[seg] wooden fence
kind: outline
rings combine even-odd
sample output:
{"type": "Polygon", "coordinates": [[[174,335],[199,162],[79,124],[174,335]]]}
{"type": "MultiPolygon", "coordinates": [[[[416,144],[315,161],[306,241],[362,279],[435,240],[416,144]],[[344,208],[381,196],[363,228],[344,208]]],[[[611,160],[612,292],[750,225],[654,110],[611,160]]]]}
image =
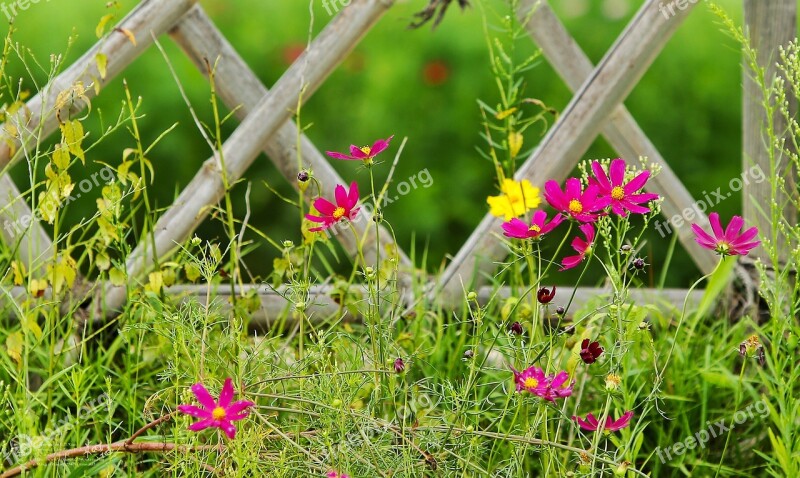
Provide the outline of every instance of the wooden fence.
{"type": "MultiPolygon", "coordinates": [[[[265,87],[218,30],[200,6],[192,0],[143,0],[113,31],[40,91],[0,131],[0,165],[5,173],[15,163],[26,158],[27,151],[58,129],[57,116],[75,115],[84,109],[96,92],[91,87],[64,106],[58,103],[58,95],[77,86],[99,82],[98,92],[121,73],[161,35],[168,34],[204,74],[214,64],[217,94],[241,123],[221,147],[227,176],[231,182],[241,178],[262,151],[268,156],[289,183],[297,186],[297,126],[290,120],[297,107],[307,100],[392,5],[391,0],[354,0],[329,23],[270,90],[265,87]],[[105,75],[100,75],[96,59],[100,53],[108,59],[105,75]],[[123,32],[132,32],[135,43],[123,32]]],[[[598,135],[603,135],[622,158],[645,156],[663,169],[647,187],[665,198],[662,209],[667,218],[691,208],[696,202],[624,106],[625,99],[675,31],[698,4],[689,2],[668,19],[660,12],[661,0],[646,0],[598,65],[593,66],[545,1],[522,0],[518,14],[533,39],[575,96],[535,150],[519,169],[515,176],[541,185],[547,179],[564,180],[598,135]]],[[[164,259],[197,228],[224,195],[221,160],[217,154],[205,160],[192,180],[155,224],[153,240],[139,243],[127,260],[128,287],[137,287],[157,258],[164,259]]],[[[449,305],[462,301],[463,287],[476,288],[485,299],[489,290],[481,285],[507,251],[497,235],[501,221],[487,214],[440,277],[431,286],[432,293],[449,305]]],[[[762,55],[759,60],[773,76],[777,48],[795,37],[797,4],[792,0],[744,0],[746,24],[762,55]]],[[[755,165],[770,170],[762,133],[765,122],[759,91],[744,67],[744,167],[755,165]]],[[[20,238],[3,229],[3,239],[16,246],[19,258],[33,272],[52,255],[53,241],[35,219],[20,238]]],[[[119,312],[128,295],[127,287],[83,281],[81,291],[93,299],[84,312],[97,321],[119,312]]],[[[300,154],[322,183],[323,195],[332,196],[334,186],[344,182],[307,137],[300,137],[300,154]]],[[[0,221],[35,216],[8,174],[0,175],[0,221]]],[[[744,189],[746,222],[764,227],[768,225],[754,204],[763,204],[769,193],[769,185],[750,183],[744,189]]],[[[677,229],[679,240],[702,272],[709,272],[716,263],[713,254],[697,246],[688,225],[677,229]]],[[[263,301],[258,320],[267,323],[288,306],[281,295],[254,284],[263,301]]],[[[367,261],[374,262],[387,245],[398,250],[405,285],[412,270],[408,257],[388,238],[392,236],[383,230],[379,248],[374,240],[368,240],[367,261]]],[[[637,292],[639,300],[682,302],[686,290],[645,290],[637,292]]],[[[311,298],[320,313],[333,307],[325,286],[312,287],[311,298]]],[[[170,293],[203,297],[205,286],[172,286],[170,293]]],[[[356,255],[356,244],[349,234],[336,235],[348,254],[356,255]]],[[[372,220],[355,222],[360,233],[376,237],[372,220]]],[[[578,302],[604,291],[580,287],[576,296],[578,302]]],[[[24,288],[7,291],[14,297],[24,297],[24,288]]],[[[797,211],[786,208],[785,217],[796,217],[797,211]]],[[[707,218],[701,213],[696,222],[707,224],[707,218]]],[[[698,293],[689,298],[698,301],[698,293]]]]}

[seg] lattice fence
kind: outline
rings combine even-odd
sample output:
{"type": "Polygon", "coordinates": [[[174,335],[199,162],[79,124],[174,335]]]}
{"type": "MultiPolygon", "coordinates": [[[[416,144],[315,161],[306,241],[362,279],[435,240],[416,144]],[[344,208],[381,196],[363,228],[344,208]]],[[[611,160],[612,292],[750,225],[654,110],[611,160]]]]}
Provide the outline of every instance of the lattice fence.
{"type": "MultiPolygon", "coordinates": [[[[0,163],[6,172],[15,162],[24,160],[27,148],[39,142],[58,129],[57,117],[79,114],[96,92],[88,87],[84,97],[76,96],[67,104],[59,104],[59,95],[79,84],[87,85],[100,82],[98,91],[123,72],[130,63],[153,44],[156,37],[168,33],[204,74],[214,64],[217,94],[241,122],[222,147],[229,181],[240,179],[262,151],[267,154],[287,180],[295,186],[298,171],[297,126],[290,121],[295,109],[309,98],[393,4],[391,0],[353,0],[323,30],[269,91],[228,43],[200,6],[189,0],[144,0],[107,36],[51,82],[8,122],[0,142],[0,163]],[[96,58],[101,54],[108,59],[104,75],[100,75],[96,58]],[[124,32],[132,32],[137,42],[133,42],[124,32]]],[[[665,20],[658,0],[647,0],[597,66],[593,66],[545,1],[523,0],[518,13],[533,39],[574,94],[573,99],[543,140],[515,175],[539,185],[547,179],[564,180],[598,135],[602,134],[623,158],[645,157],[661,166],[661,174],[648,184],[651,191],[664,195],[663,212],[669,217],[693,207],[695,201],[622,103],[697,2],[690,3],[665,20]]],[[[214,155],[203,163],[194,177],[154,226],[154,240],[140,242],[126,261],[130,288],[149,271],[154,257],[165,258],[190,236],[224,195],[220,158],[214,155]]],[[[459,300],[464,286],[478,286],[508,252],[495,234],[501,221],[487,214],[436,283],[431,283],[430,291],[447,304],[459,300]]],[[[777,47],[794,36],[797,3],[790,0],[745,0],[746,19],[768,65],[777,47]]],[[[85,293],[93,298],[85,313],[97,321],[119,312],[129,294],[126,287],[85,283],[75,294],[82,302],[85,293]]],[[[19,259],[31,269],[52,254],[52,240],[37,221],[32,222],[20,239],[4,231],[4,239],[17,247],[19,259]]],[[[758,92],[749,86],[745,91],[746,162],[764,163],[763,145],[759,141],[763,119],[758,113],[758,92]]],[[[299,153],[321,182],[323,195],[332,196],[335,184],[345,183],[307,137],[301,136],[299,153]]],[[[28,205],[7,174],[0,176],[0,221],[32,215],[28,205]]],[[[688,226],[677,229],[680,241],[703,272],[711,271],[716,261],[710,252],[697,246],[688,226]]],[[[287,306],[283,297],[255,284],[244,288],[258,288],[262,301],[262,320],[268,321],[287,306]]],[[[666,301],[671,304],[684,300],[686,290],[644,291],[635,300],[666,301]]],[[[322,316],[338,309],[323,285],[312,289],[312,300],[322,316]]],[[[367,239],[366,259],[373,263],[391,243],[387,231],[380,233],[381,246],[367,239]]],[[[401,283],[407,284],[412,268],[408,258],[399,248],[401,283]]],[[[192,286],[174,286],[170,293],[202,295],[205,289],[192,286]]],[[[355,256],[356,244],[350,235],[336,235],[346,251],[355,256]]],[[[354,225],[373,239],[376,233],[372,221],[360,221],[354,225]]],[[[753,184],[745,192],[746,203],[764,195],[753,184]]],[[[603,291],[580,288],[576,298],[580,301],[603,291]]],[[[764,223],[752,208],[745,207],[749,222],[764,223]]],[[[9,291],[15,298],[27,294],[22,288],[9,291]]],[[[696,222],[708,223],[702,212],[696,222]]]]}

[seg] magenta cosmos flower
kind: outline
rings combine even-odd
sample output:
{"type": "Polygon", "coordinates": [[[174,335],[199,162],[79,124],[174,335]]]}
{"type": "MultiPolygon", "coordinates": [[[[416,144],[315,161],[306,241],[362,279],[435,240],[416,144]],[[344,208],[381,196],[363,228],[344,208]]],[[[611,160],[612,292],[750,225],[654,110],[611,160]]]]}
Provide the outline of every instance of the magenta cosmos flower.
{"type": "Polygon", "coordinates": [[[714,212],[709,215],[709,220],[713,233],[713,237],[696,224],[692,224],[692,228],[696,236],[696,242],[706,248],[714,251],[718,254],[723,256],[746,255],[754,248],[760,244],[760,240],[754,240],[758,234],[758,227],[752,227],[740,234],[740,231],[744,224],[743,218],[734,215],[724,232],[720,221],[718,213],[714,212]]]}
{"type": "Polygon", "coordinates": [[[332,470],[326,474],[326,478],[350,478],[349,475],[332,470]]]}
{"type": "Polygon", "coordinates": [[[520,239],[537,239],[550,232],[564,220],[564,216],[558,214],[552,218],[551,222],[547,222],[547,212],[538,209],[533,215],[530,225],[520,219],[514,218],[509,221],[502,224],[505,236],[520,239]]]}
{"type": "Polygon", "coordinates": [[[321,216],[316,216],[308,213],[305,218],[313,222],[321,223],[321,226],[310,228],[309,231],[314,232],[320,231],[328,228],[343,219],[352,220],[360,208],[355,207],[359,200],[359,192],[357,183],[353,182],[350,186],[349,193],[343,185],[337,185],[335,189],[335,195],[336,205],[323,198],[317,198],[314,203],[314,208],[321,213],[321,216]]]}
{"type": "Polygon", "coordinates": [[[557,210],[581,222],[594,222],[609,203],[609,198],[600,196],[600,191],[597,185],[591,184],[583,191],[580,180],[576,178],[570,178],[566,180],[563,192],[557,182],[552,180],[546,182],[544,196],[548,203],[557,210]]]}
{"type": "MultiPolygon", "coordinates": [[[[609,415],[606,419],[605,425],[601,427],[603,431],[613,432],[624,428],[628,426],[633,415],[633,411],[626,411],[620,418],[615,421],[609,415]]],[[[584,420],[577,416],[572,416],[572,419],[576,421],[581,428],[588,431],[597,431],[600,425],[596,417],[594,417],[592,413],[589,413],[584,420]]]]}
{"type": "Polygon", "coordinates": [[[532,366],[520,372],[511,367],[514,377],[517,392],[526,391],[533,394],[555,403],[555,398],[563,398],[571,395],[574,384],[566,385],[569,375],[564,370],[553,376],[546,376],[544,372],[540,367],[532,366]]]}
{"type": "Polygon", "coordinates": [[[370,165],[375,156],[376,156],[388,148],[390,142],[393,138],[393,135],[386,139],[380,139],[374,142],[373,146],[367,146],[359,147],[355,145],[350,145],[350,155],[331,151],[326,151],[326,154],[336,159],[347,160],[361,160],[370,165]]]}
{"type": "Polygon", "coordinates": [[[565,257],[562,261],[561,271],[573,268],[575,267],[583,261],[585,257],[591,253],[595,239],[595,232],[594,227],[590,224],[584,224],[578,227],[584,235],[586,239],[585,241],[579,237],[574,238],[571,244],[572,248],[579,254],[573,256],[565,257]]]}
{"type": "Polygon", "coordinates": [[[592,341],[587,338],[582,341],[581,345],[580,356],[583,362],[587,364],[593,364],[602,354],[604,350],[597,341],[592,341]]]}
{"type": "Polygon", "coordinates": [[[250,401],[239,401],[231,403],[234,393],[232,380],[227,378],[220,393],[219,401],[215,401],[201,382],[195,384],[190,388],[202,406],[186,405],[178,405],[178,411],[201,419],[188,427],[190,431],[200,431],[212,427],[219,428],[231,439],[235,438],[236,429],[232,422],[244,419],[249,413],[248,408],[253,407],[254,403],[250,401]]]}
{"type": "Polygon", "coordinates": [[[607,197],[613,212],[621,216],[626,216],[628,211],[640,214],[650,212],[650,208],[640,205],[658,199],[659,195],[654,193],[640,193],[650,175],[650,171],[643,171],[625,184],[626,162],[621,159],[615,159],[610,163],[608,176],[598,161],[594,161],[591,165],[595,178],[590,179],[590,183],[597,185],[601,196],[607,197]]]}

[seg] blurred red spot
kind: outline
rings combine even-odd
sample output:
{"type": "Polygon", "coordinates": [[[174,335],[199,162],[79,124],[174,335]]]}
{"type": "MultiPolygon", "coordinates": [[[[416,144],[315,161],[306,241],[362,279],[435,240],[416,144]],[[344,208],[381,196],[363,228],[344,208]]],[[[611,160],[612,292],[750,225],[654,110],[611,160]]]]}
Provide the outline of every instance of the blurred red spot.
{"type": "Polygon", "coordinates": [[[286,64],[290,65],[301,56],[301,55],[305,50],[305,45],[300,43],[294,43],[284,47],[282,53],[283,59],[286,64]]]}
{"type": "Polygon", "coordinates": [[[423,69],[423,76],[425,83],[431,86],[437,86],[446,82],[450,75],[449,67],[441,60],[434,60],[426,63],[423,69]]]}

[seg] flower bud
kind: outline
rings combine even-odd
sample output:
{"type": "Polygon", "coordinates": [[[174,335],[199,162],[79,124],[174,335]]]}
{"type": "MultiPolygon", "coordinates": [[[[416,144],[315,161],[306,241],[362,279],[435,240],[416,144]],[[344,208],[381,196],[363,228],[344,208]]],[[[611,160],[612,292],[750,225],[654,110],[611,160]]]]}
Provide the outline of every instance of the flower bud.
{"type": "Polygon", "coordinates": [[[405,371],[405,364],[402,358],[397,358],[394,362],[394,369],[397,374],[401,373],[405,371]]]}
{"type": "Polygon", "coordinates": [[[474,291],[470,291],[467,295],[467,300],[470,301],[476,301],[478,296],[477,297],[477,293],[474,291]]]}
{"type": "Polygon", "coordinates": [[[463,358],[466,360],[470,360],[470,359],[474,358],[475,353],[474,352],[472,349],[467,349],[463,354],[463,358]]]}
{"type": "Polygon", "coordinates": [[[523,327],[518,321],[513,323],[508,327],[509,331],[515,335],[520,335],[524,332],[523,327]]]}
{"type": "Polygon", "coordinates": [[[548,289],[545,287],[540,288],[537,293],[537,300],[542,304],[547,304],[551,302],[555,296],[556,292],[556,288],[557,287],[553,286],[552,290],[548,289]]]}
{"type": "Polygon", "coordinates": [[[302,183],[307,182],[310,178],[309,172],[307,170],[303,169],[304,170],[300,170],[297,176],[298,181],[302,183]]]}
{"type": "Polygon", "coordinates": [[[637,258],[632,261],[632,263],[633,267],[637,270],[643,270],[646,264],[643,258],[637,258]]]}

